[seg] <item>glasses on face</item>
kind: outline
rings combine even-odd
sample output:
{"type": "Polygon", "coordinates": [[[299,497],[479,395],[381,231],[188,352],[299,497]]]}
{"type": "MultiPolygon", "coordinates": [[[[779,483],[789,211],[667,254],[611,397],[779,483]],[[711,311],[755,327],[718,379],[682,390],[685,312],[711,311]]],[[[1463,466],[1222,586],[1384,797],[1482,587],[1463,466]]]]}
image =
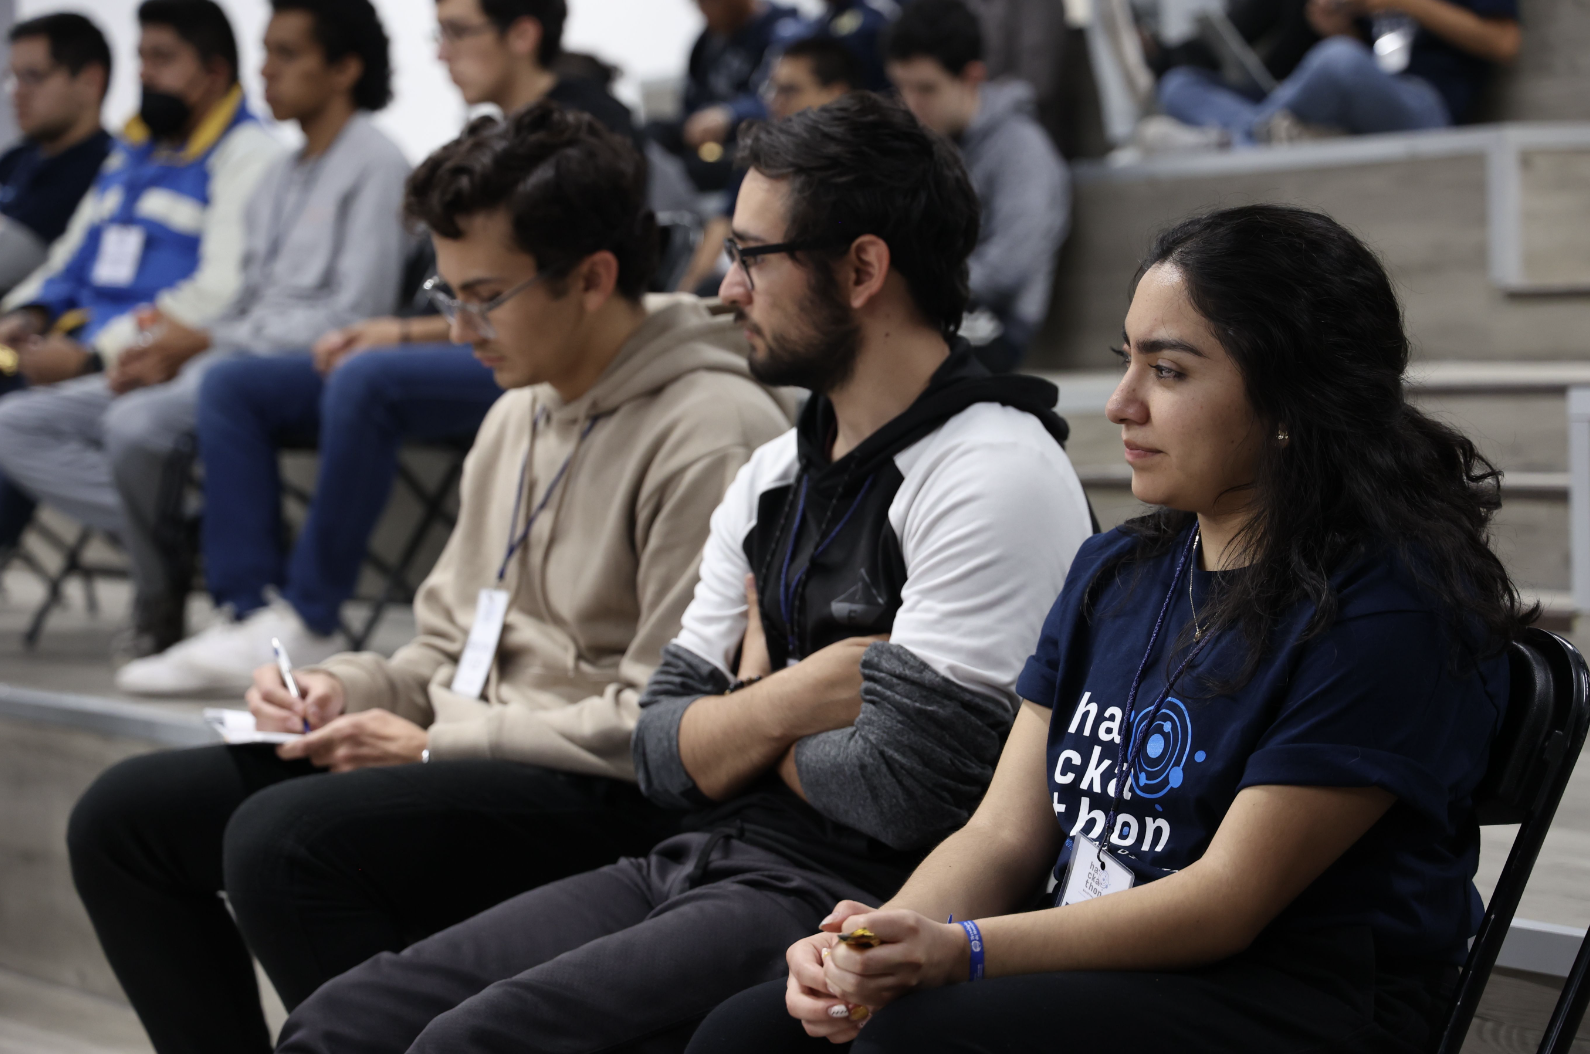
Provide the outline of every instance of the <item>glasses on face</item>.
{"type": "Polygon", "coordinates": [[[546,273],[539,273],[511,287],[489,301],[479,304],[460,300],[452,295],[439,275],[432,277],[423,284],[422,289],[450,326],[464,326],[485,340],[497,339],[497,332],[488,317],[490,313],[546,277],[546,273]]]}
{"type": "Polygon", "coordinates": [[[20,87],[30,90],[37,90],[63,67],[57,65],[43,70],[28,69],[20,70],[14,70],[5,78],[5,87],[7,91],[14,94],[20,87]]]}
{"type": "Polygon", "coordinates": [[[442,22],[431,32],[431,39],[434,45],[449,44],[456,44],[470,37],[496,31],[496,24],[489,22],[471,24],[452,22],[442,22]]]}
{"type": "Polygon", "coordinates": [[[753,272],[759,259],[764,256],[791,253],[829,247],[837,243],[816,241],[804,241],[777,243],[746,247],[742,246],[731,237],[724,240],[724,251],[730,260],[731,270],[735,266],[740,266],[751,292],[755,291],[753,272]]]}

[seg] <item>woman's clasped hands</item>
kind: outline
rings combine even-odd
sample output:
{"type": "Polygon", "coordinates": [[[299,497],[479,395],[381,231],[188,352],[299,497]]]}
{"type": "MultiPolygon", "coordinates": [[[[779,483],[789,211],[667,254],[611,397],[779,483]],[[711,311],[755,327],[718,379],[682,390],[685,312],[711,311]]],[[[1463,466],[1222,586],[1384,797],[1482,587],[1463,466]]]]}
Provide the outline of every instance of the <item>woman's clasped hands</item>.
{"type": "Polygon", "coordinates": [[[785,954],[789,970],[785,1006],[810,1035],[842,1044],[855,1038],[872,1013],[916,989],[944,986],[967,978],[970,953],[970,942],[961,926],[936,922],[912,910],[877,910],[855,901],[841,901],[820,925],[821,932],[793,944],[785,954]],[[839,937],[865,927],[884,943],[861,950],[844,944],[839,937]]]}

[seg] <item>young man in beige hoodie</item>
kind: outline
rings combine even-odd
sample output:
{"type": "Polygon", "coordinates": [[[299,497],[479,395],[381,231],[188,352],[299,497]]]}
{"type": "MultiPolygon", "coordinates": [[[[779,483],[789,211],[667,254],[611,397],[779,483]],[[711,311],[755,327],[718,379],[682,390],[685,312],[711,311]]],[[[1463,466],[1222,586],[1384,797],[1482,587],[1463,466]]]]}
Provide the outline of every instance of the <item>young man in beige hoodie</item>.
{"type": "Polygon", "coordinates": [[[542,103],[503,123],[486,119],[431,157],[411,177],[408,211],[433,232],[441,279],[433,294],[454,330],[509,390],[488,414],[465,468],[457,528],[415,602],[417,637],[391,657],[344,653],[293,676],[304,698],[293,697],[274,667],[261,668],[247,699],[261,729],[311,732],[280,746],[222,746],[138,757],[108,770],[78,804],[69,833],[75,880],[108,956],[158,1049],[269,1050],[247,951],[257,955],[289,1007],[330,977],[384,950],[395,950],[530,887],[646,850],[671,830],[668,817],[635,789],[630,745],[640,694],[690,600],[711,512],[751,451],[789,426],[776,400],[749,377],[741,335],[692,298],[641,299],[656,258],[656,224],[645,206],[644,163],[632,147],[587,116],[542,103]],[[238,925],[216,893],[224,888],[238,925]]]}

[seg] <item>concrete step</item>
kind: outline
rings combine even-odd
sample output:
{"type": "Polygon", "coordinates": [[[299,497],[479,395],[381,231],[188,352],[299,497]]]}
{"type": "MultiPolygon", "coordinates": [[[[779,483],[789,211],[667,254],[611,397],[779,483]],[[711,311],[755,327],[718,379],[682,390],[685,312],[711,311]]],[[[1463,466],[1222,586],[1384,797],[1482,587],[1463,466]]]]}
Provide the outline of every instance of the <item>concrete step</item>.
{"type": "Polygon", "coordinates": [[[1084,161],[1074,166],[1073,228],[1059,260],[1050,317],[1029,355],[1034,367],[1082,369],[1108,365],[1110,345],[1117,341],[1136,264],[1158,230],[1199,211],[1253,202],[1286,202],[1324,209],[1366,239],[1381,254],[1404,300],[1409,330],[1421,357],[1447,360],[1572,359],[1584,356],[1583,318],[1590,299],[1590,201],[1581,191],[1590,165],[1590,123],[1517,123],[1418,133],[1356,137],[1245,151],[1172,155],[1120,166],[1084,161]]]}
{"type": "MultiPolygon", "coordinates": [[[[1571,386],[1590,385],[1590,362],[1428,361],[1411,368],[1408,383],[1414,402],[1470,436],[1486,456],[1503,469],[1503,506],[1493,529],[1497,549],[1520,585],[1542,601],[1552,625],[1561,626],[1572,613],[1570,545],[1568,529],[1567,420],[1566,391],[1571,386]]],[[[1118,370],[1044,372],[1061,390],[1059,409],[1073,428],[1068,450],[1104,526],[1113,526],[1144,509],[1130,494],[1130,471],[1121,460],[1119,429],[1104,418],[1103,408],[1120,375],[1118,370]]]]}

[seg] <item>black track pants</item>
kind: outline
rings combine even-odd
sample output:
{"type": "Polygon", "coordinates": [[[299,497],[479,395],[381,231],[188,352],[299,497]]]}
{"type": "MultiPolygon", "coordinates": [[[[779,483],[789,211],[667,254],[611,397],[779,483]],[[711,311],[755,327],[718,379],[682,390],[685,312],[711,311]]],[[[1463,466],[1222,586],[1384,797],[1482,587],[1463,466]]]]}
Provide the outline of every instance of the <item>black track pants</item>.
{"type": "Polygon", "coordinates": [[[106,770],[75,807],[67,833],[74,880],[112,967],[160,1054],[247,1054],[271,1049],[248,951],[251,947],[290,1008],[330,978],[383,951],[395,951],[526,890],[648,849],[671,830],[666,814],[647,803],[632,784],[505,761],[464,761],[403,765],[330,776],[302,762],[284,763],[266,746],[216,746],[138,756],[106,770]],[[218,892],[224,888],[236,914],[235,924],[218,892]]]}

